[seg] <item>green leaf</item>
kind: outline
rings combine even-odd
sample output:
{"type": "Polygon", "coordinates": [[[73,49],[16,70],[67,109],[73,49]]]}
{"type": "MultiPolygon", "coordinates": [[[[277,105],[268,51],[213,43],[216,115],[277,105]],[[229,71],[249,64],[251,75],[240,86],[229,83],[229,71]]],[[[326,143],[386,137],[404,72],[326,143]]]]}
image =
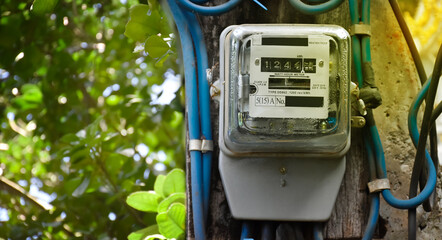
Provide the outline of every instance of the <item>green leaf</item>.
{"type": "Polygon", "coordinates": [[[161,213],[157,215],[156,219],[158,224],[159,230],[161,234],[168,238],[178,238],[184,234],[185,224],[186,211],[184,205],[180,203],[175,203],[170,206],[167,212],[161,213]]]}
{"type": "Polygon", "coordinates": [[[145,45],[145,50],[150,56],[154,58],[158,58],[162,56],[168,52],[170,48],[168,44],[160,37],[156,35],[152,35],[146,40],[145,45]]]}
{"type": "MultiPolygon", "coordinates": [[[[110,153],[105,159],[106,167],[110,173],[118,173],[124,163],[124,160],[127,159],[127,158],[120,154],[112,153],[110,153]]],[[[116,175],[115,176],[116,178],[116,175]]]]}
{"type": "Polygon", "coordinates": [[[168,173],[164,181],[163,190],[163,192],[164,196],[168,196],[174,193],[185,192],[185,174],[183,170],[179,169],[173,169],[172,171],[168,173]]]}
{"type": "Polygon", "coordinates": [[[164,179],[165,181],[166,176],[164,175],[158,175],[156,178],[154,185],[154,191],[159,195],[163,197],[165,197],[163,193],[164,179]]]}
{"type": "Polygon", "coordinates": [[[60,140],[61,142],[69,144],[76,142],[80,140],[75,134],[71,133],[64,135],[60,140]]]}
{"type": "Polygon", "coordinates": [[[163,240],[167,239],[167,238],[160,234],[153,234],[155,235],[150,235],[145,238],[144,240],[156,240],[158,239],[163,240]]]}
{"type": "Polygon", "coordinates": [[[141,42],[145,40],[149,35],[151,31],[142,24],[144,23],[141,23],[130,20],[127,24],[125,30],[124,34],[128,37],[136,41],[140,41],[141,42]]]}
{"type": "Polygon", "coordinates": [[[120,96],[116,95],[110,95],[110,96],[106,98],[106,103],[110,106],[116,106],[120,102],[122,98],[120,96]]]}
{"type": "Polygon", "coordinates": [[[101,121],[103,118],[102,116],[98,116],[93,123],[89,124],[86,128],[86,139],[90,141],[90,140],[95,138],[99,130],[99,125],[101,121]]]}
{"type": "Polygon", "coordinates": [[[148,0],[148,5],[149,5],[151,9],[156,9],[158,6],[158,1],[156,0],[148,0]]]}
{"type": "Polygon", "coordinates": [[[171,55],[168,53],[164,55],[157,59],[157,61],[156,61],[154,66],[159,68],[162,67],[163,67],[164,63],[168,58],[171,55]]]}
{"type": "Polygon", "coordinates": [[[160,203],[161,197],[161,196],[152,191],[139,191],[131,194],[127,197],[126,201],[128,205],[138,210],[148,212],[157,212],[158,206],[159,201],[160,203]]]}
{"type": "Polygon", "coordinates": [[[34,0],[33,5],[33,9],[31,10],[35,13],[40,15],[43,14],[52,12],[58,2],[58,0],[34,0]]]}
{"type": "Polygon", "coordinates": [[[136,41],[141,41],[139,42],[145,41],[147,37],[151,35],[158,34],[160,30],[159,29],[158,22],[162,19],[157,10],[152,12],[148,5],[144,4],[139,4],[134,6],[130,10],[130,19],[126,25],[125,32],[124,34],[128,37],[136,41]]]}
{"type": "Polygon", "coordinates": [[[143,240],[155,234],[156,236],[159,232],[158,227],[158,225],[153,225],[148,227],[147,227],[132,233],[128,236],[128,240],[143,240]]]}
{"type": "Polygon", "coordinates": [[[13,99],[13,103],[18,106],[23,110],[26,110],[38,108],[41,104],[43,99],[43,95],[40,89],[37,85],[33,84],[25,84],[21,87],[21,91],[22,95],[17,97],[13,99]]]}
{"type": "Polygon", "coordinates": [[[88,176],[86,176],[83,180],[82,182],[75,190],[72,194],[72,196],[76,197],[80,197],[86,190],[89,185],[90,181],[90,177],[88,176]]]}
{"type": "Polygon", "coordinates": [[[173,203],[180,203],[185,204],[185,201],[186,197],[185,193],[175,193],[173,194],[172,194],[168,197],[162,201],[160,203],[158,206],[158,213],[161,213],[166,212],[173,203]]]}

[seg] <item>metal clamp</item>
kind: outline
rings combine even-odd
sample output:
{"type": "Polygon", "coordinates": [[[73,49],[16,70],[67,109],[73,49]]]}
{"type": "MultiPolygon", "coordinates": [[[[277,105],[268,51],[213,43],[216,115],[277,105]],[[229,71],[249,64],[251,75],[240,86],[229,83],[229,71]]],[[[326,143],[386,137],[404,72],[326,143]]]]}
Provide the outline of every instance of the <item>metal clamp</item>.
{"type": "Polygon", "coordinates": [[[213,141],[204,139],[203,140],[195,139],[190,139],[188,143],[189,143],[189,151],[200,151],[203,153],[205,153],[209,151],[213,151],[214,146],[213,145],[213,141]]]}
{"type": "Polygon", "coordinates": [[[351,36],[352,35],[366,35],[371,36],[371,26],[366,24],[355,24],[351,26],[349,30],[351,36]]]}
{"type": "Polygon", "coordinates": [[[386,189],[390,189],[390,183],[388,179],[386,178],[382,178],[384,179],[377,179],[368,183],[367,186],[368,184],[369,191],[370,193],[379,192],[386,189]]]}
{"type": "Polygon", "coordinates": [[[189,151],[201,151],[202,141],[199,139],[190,139],[188,142],[189,147],[189,151]]]}
{"type": "Polygon", "coordinates": [[[364,117],[358,116],[352,116],[351,119],[351,127],[360,128],[364,127],[366,123],[366,121],[364,117]]]}

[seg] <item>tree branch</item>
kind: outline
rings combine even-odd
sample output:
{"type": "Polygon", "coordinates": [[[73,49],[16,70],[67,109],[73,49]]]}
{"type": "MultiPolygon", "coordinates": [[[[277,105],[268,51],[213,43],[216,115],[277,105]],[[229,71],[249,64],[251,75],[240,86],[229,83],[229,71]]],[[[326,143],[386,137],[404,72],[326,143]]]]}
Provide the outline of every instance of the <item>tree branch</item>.
{"type": "Polygon", "coordinates": [[[4,188],[4,189],[12,194],[18,195],[24,198],[42,210],[48,211],[51,209],[41,203],[39,199],[33,196],[26,192],[26,190],[16,183],[2,176],[0,176],[0,188],[4,188]]]}

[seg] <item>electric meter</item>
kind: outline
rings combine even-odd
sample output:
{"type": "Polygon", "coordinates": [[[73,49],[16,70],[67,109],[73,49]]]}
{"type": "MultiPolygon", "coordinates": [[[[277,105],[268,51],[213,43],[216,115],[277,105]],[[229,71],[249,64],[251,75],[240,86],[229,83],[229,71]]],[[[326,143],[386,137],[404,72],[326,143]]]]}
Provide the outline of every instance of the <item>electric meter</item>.
{"type": "Polygon", "coordinates": [[[222,34],[220,40],[220,69],[222,83],[220,113],[220,172],[233,217],[245,219],[319,221],[329,219],[345,170],[345,155],[350,145],[349,77],[350,71],[350,38],[348,32],[339,26],[329,25],[242,25],[228,27],[222,34]]]}

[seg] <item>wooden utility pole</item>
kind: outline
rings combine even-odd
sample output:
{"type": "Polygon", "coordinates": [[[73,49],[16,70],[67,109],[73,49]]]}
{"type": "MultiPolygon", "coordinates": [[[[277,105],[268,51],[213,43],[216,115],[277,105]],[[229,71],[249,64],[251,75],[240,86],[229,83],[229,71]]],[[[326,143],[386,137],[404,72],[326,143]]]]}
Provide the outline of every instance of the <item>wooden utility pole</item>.
{"type": "MultiPolygon", "coordinates": [[[[251,1],[244,1],[237,7],[229,13],[219,16],[199,17],[203,30],[208,50],[209,64],[213,71],[213,82],[219,78],[219,36],[226,26],[250,23],[283,23],[287,24],[302,23],[313,23],[336,24],[348,29],[350,25],[349,9],[347,1],[333,11],[317,16],[309,16],[301,14],[294,9],[287,0],[260,0],[270,10],[266,11],[251,1]]],[[[368,180],[368,171],[362,139],[362,130],[352,128],[351,147],[347,155],[346,171],[331,218],[325,225],[324,236],[328,239],[360,239],[363,234],[368,216],[369,203],[366,184],[368,180]]],[[[383,93],[389,90],[382,87],[395,83],[399,77],[397,71],[405,66],[412,71],[407,82],[403,82],[405,90],[411,82],[412,88],[406,93],[407,97],[402,103],[392,102],[391,95],[395,93],[390,93],[388,98],[384,98],[384,106],[390,106],[394,104],[400,108],[408,108],[411,101],[410,96],[414,95],[419,85],[411,59],[385,54],[393,50],[409,55],[401,35],[400,40],[394,39],[400,44],[385,44],[392,34],[400,31],[389,6],[388,1],[380,0],[372,0],[372,29],[379,29],[372,37],[372,52],[377,84],[383,93]],[[386,61],[390,63],[391,69],[385,69],[386,61]],[[389,75],[389,80],[383,77],[389,75]],[[394,67],[391,62],[395,62],[394,67]]],[[[218,123],[219,103],[212,100],[212,117],[215,145],[212,174],[210,208],[207,230],[207,239],[225,240],[232,239],[240,239],[241,222],[232,218],[224,192],[218,169],[218,123]]],[[[277,229],[279,239],[296,239],[295,235],[300,226],[305,238],[310,240],[312,228],[309,224],[285,223],[277,229]]],[[[190,185],[188,185],[187,238],[194,239],[191,205],[190,185]]],[[[389,121],[381,119],[386,115],[380,110],[375,110],[382,138],[386,140],[382,133],[389,134],[382,124],[389,121]]],[[[385,234],[384,222],[381,214],[380,223],[380,235],[385,234]]],[[[187,183],[190,184],[190,159],[187,163],[187,183]]],[[[405,121],[406,113],[394,113],[405,121]]],[[[215,0],[210,3],[216,5],[225,2],[224,0],[215,0]]],[[[398,135],[406,136],[406,129],[400,129],[398,135]]],[[[387,145],[386,152],[387,159],[390,156],[387,145]]],[[[412,150],[411,144],[406,150],[412,150]]],[[[354,73],[351,77],[354,81],[354,73]]],[[[408,189],[407,185],[402,189],[408,189]]]]}

